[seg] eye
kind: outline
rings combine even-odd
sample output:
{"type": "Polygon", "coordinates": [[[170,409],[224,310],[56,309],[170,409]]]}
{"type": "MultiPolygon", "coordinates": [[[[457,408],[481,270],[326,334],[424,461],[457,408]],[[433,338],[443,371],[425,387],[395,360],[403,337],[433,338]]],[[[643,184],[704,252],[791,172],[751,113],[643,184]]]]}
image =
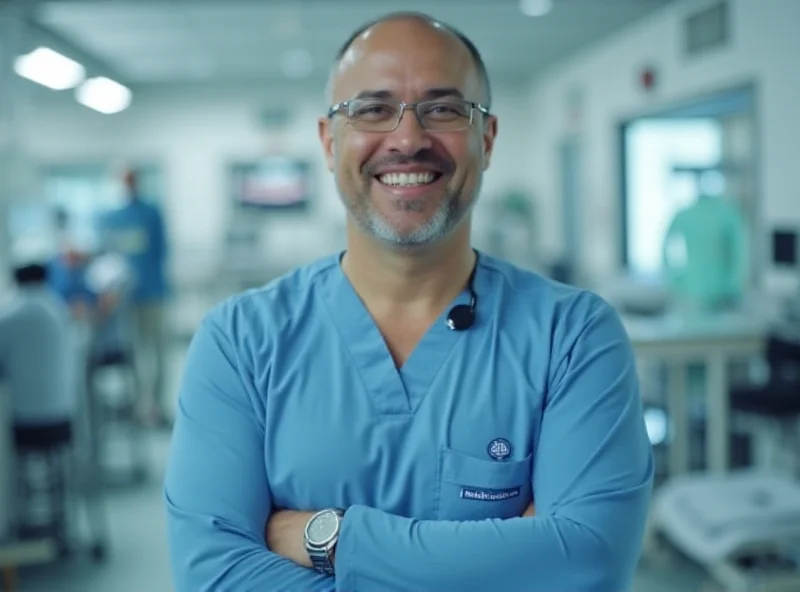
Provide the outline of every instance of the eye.
{"type": "Polygon", "coordinates": [[[359,119],[377,119],[393,116],[396,110],[390,105],[383,103],[359,103],[351,105],[351,117],[359,119]]]}
{"type": "Polygon", "coordinates": [[[434,119],[453,119],[467,116],[467,109],[463,104],[448,102],[439,102],[426,105],[424,109],[424,116],[434,119]]]}

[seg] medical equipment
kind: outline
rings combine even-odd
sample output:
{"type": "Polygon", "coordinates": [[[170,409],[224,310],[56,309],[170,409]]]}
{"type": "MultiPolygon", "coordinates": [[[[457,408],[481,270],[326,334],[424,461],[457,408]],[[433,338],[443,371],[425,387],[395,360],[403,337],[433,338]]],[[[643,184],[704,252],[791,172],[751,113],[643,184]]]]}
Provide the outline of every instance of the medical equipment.
{"type": "Polygon", "coordinates": [[[785,592],[800,590],[800,484],[776,475],[748,471],[727,475],[691,475],[676,477],[663,486],[654,497],[652,524],[653,533],[662,535],[678,549],[707,569],[712,578],[728,592],[785,592]]]}

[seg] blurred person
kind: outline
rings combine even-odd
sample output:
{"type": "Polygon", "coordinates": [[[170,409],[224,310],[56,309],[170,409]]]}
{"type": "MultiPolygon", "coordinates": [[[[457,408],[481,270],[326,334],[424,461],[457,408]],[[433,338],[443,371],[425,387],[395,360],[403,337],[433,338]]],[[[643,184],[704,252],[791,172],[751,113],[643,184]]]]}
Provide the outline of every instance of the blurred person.
{"type": "Polygon", "coordinates": [[[119,359],[132,360],[135,354],[130,297],[134,284],[132,271],[124,256],[109,252],[101,252],[96,256],[87,270],[86,277],[87,286],[97,298],[93,317],[95,332],[92,349],[92,358],[99,363],[104,360],[119,359]]]}
{"type": "Polygon", "coordinates": [[[177,592],[220,590],[515,590],[619,592],[630,588],[641,546],[653,479],[653,457],[645,426],[632,349],[615,311],[596,295],[552,281],[473,250],[470,235],[471,212],[490,162],[498,128],[486,69],[474,44],[450,27],[422,14],[391,14],[358,30],[338,53],[329,86],[330,111],[319,122],[319,138],[347,213],[347,250],[298,269],[264,287],[231,298],[207,314],[188,351],[165,486],[172,565],[177,592]]]}
{"type": "Polygon", "coordinates": [[[146,380],[144,371],[140,384],[145,385],[140,413],[142,420],[149,425],[167,427],[171,424],[164,397],[165,358],[167,353],[166,336],[165,302],[168,292],[165,269],[167,253],[167,244],[162,214],[157,206],[146,201],[141,194],[136,173],[132,171],[126,171],[122,178],[127,201],[125,205],[102,216],[100,224],[102,239],[107,250],[119,253],[126,257],[134,276],[134,283],[131,293],[131,302],[137,342],[136,353],[137,360],[147,362],[152,371],[151,380],[146,380]]]}
{"type": "Polygon", "coordinates": [[[60,206],[55,208],[53,215],[54,234],[57,250],[60,252],[65,251],[70,242],[70,225],[69,214],[66,208],[60,206]]]}
{"type": "Polygon", "coordinates": [[[62,298],[67,305],[74,319],[87,322],[96,303],[96,296],[88,287],[86,283],[86,274],[90,261],[89,255],[80,251],[66,242],[63,246],[63,251],[59,253],[48,262],[48,282],[52,290],[62,298]]]}
{"type": "Polygon", "coordinates": [[[53,213],[56,253],[48,262],[48,282],[50,286],[67,304],[74,320],[89,322],[91,313],[95,305],[95,296],[86,284],[86,273],[91,260],[90,250],[85,243],[81,245],[75,238],[72,231],[71,218],[69,213],[64,207],[57,207],[53,213]]]}
{"type": "Polygon", "coordinates": [[[48,267],[38,262],[17,266],[14,272],[16,289],[12,297],[0,310],[0,379],[7,384],[12,400],[12,418],[17,439],[28,437],[70,439],[78,402],[79,361],[76,357],[76,345],[69,311],[66,305],[48,285],[48,267]]]}

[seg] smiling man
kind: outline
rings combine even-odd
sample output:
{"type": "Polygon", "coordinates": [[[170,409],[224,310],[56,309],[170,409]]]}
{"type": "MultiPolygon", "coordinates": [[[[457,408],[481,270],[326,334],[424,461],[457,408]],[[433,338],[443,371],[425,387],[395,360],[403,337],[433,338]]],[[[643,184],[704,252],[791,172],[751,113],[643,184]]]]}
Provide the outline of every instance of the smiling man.
{"type": "Polygon", "coordinates": [[[563,286],[472,249],[469,218],[491,158],[497,130],[486,69],[475,46],[452,29],[422,14],[393,14],[359,29],[340,51],[329,85],[330,109],[318,124],[322,146],[348,215],[348,250],[299,269],[262,288],[229,299],[210,312],[198,330],[188,354],[165,489],[173,570],[177,592],[301,590],[505,590],[621,592],[629,588],[640,550],[653,476],[652,454],[645,430],[631,346],[614,311],[594,294],[563,286]]]}

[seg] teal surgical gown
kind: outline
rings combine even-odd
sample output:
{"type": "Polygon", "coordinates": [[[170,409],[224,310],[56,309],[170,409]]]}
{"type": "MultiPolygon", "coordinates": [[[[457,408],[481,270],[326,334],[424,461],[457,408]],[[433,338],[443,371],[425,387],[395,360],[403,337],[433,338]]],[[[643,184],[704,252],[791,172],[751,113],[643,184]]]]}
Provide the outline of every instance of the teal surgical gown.
{"type": "Polygon", "coordinates": [[[707,309],[720,307],[736,302],[741,298],[747,278],[748,269],[746,224],[738,208],[725,197],[701,196],[698,200],[675,215],[667,231],[662,250],[662,259],[667,282],[672,291],[685,302],[707,309]],[[680,244],[683,257],[677,257],[671,252],[671,245],[680,244]]]}

